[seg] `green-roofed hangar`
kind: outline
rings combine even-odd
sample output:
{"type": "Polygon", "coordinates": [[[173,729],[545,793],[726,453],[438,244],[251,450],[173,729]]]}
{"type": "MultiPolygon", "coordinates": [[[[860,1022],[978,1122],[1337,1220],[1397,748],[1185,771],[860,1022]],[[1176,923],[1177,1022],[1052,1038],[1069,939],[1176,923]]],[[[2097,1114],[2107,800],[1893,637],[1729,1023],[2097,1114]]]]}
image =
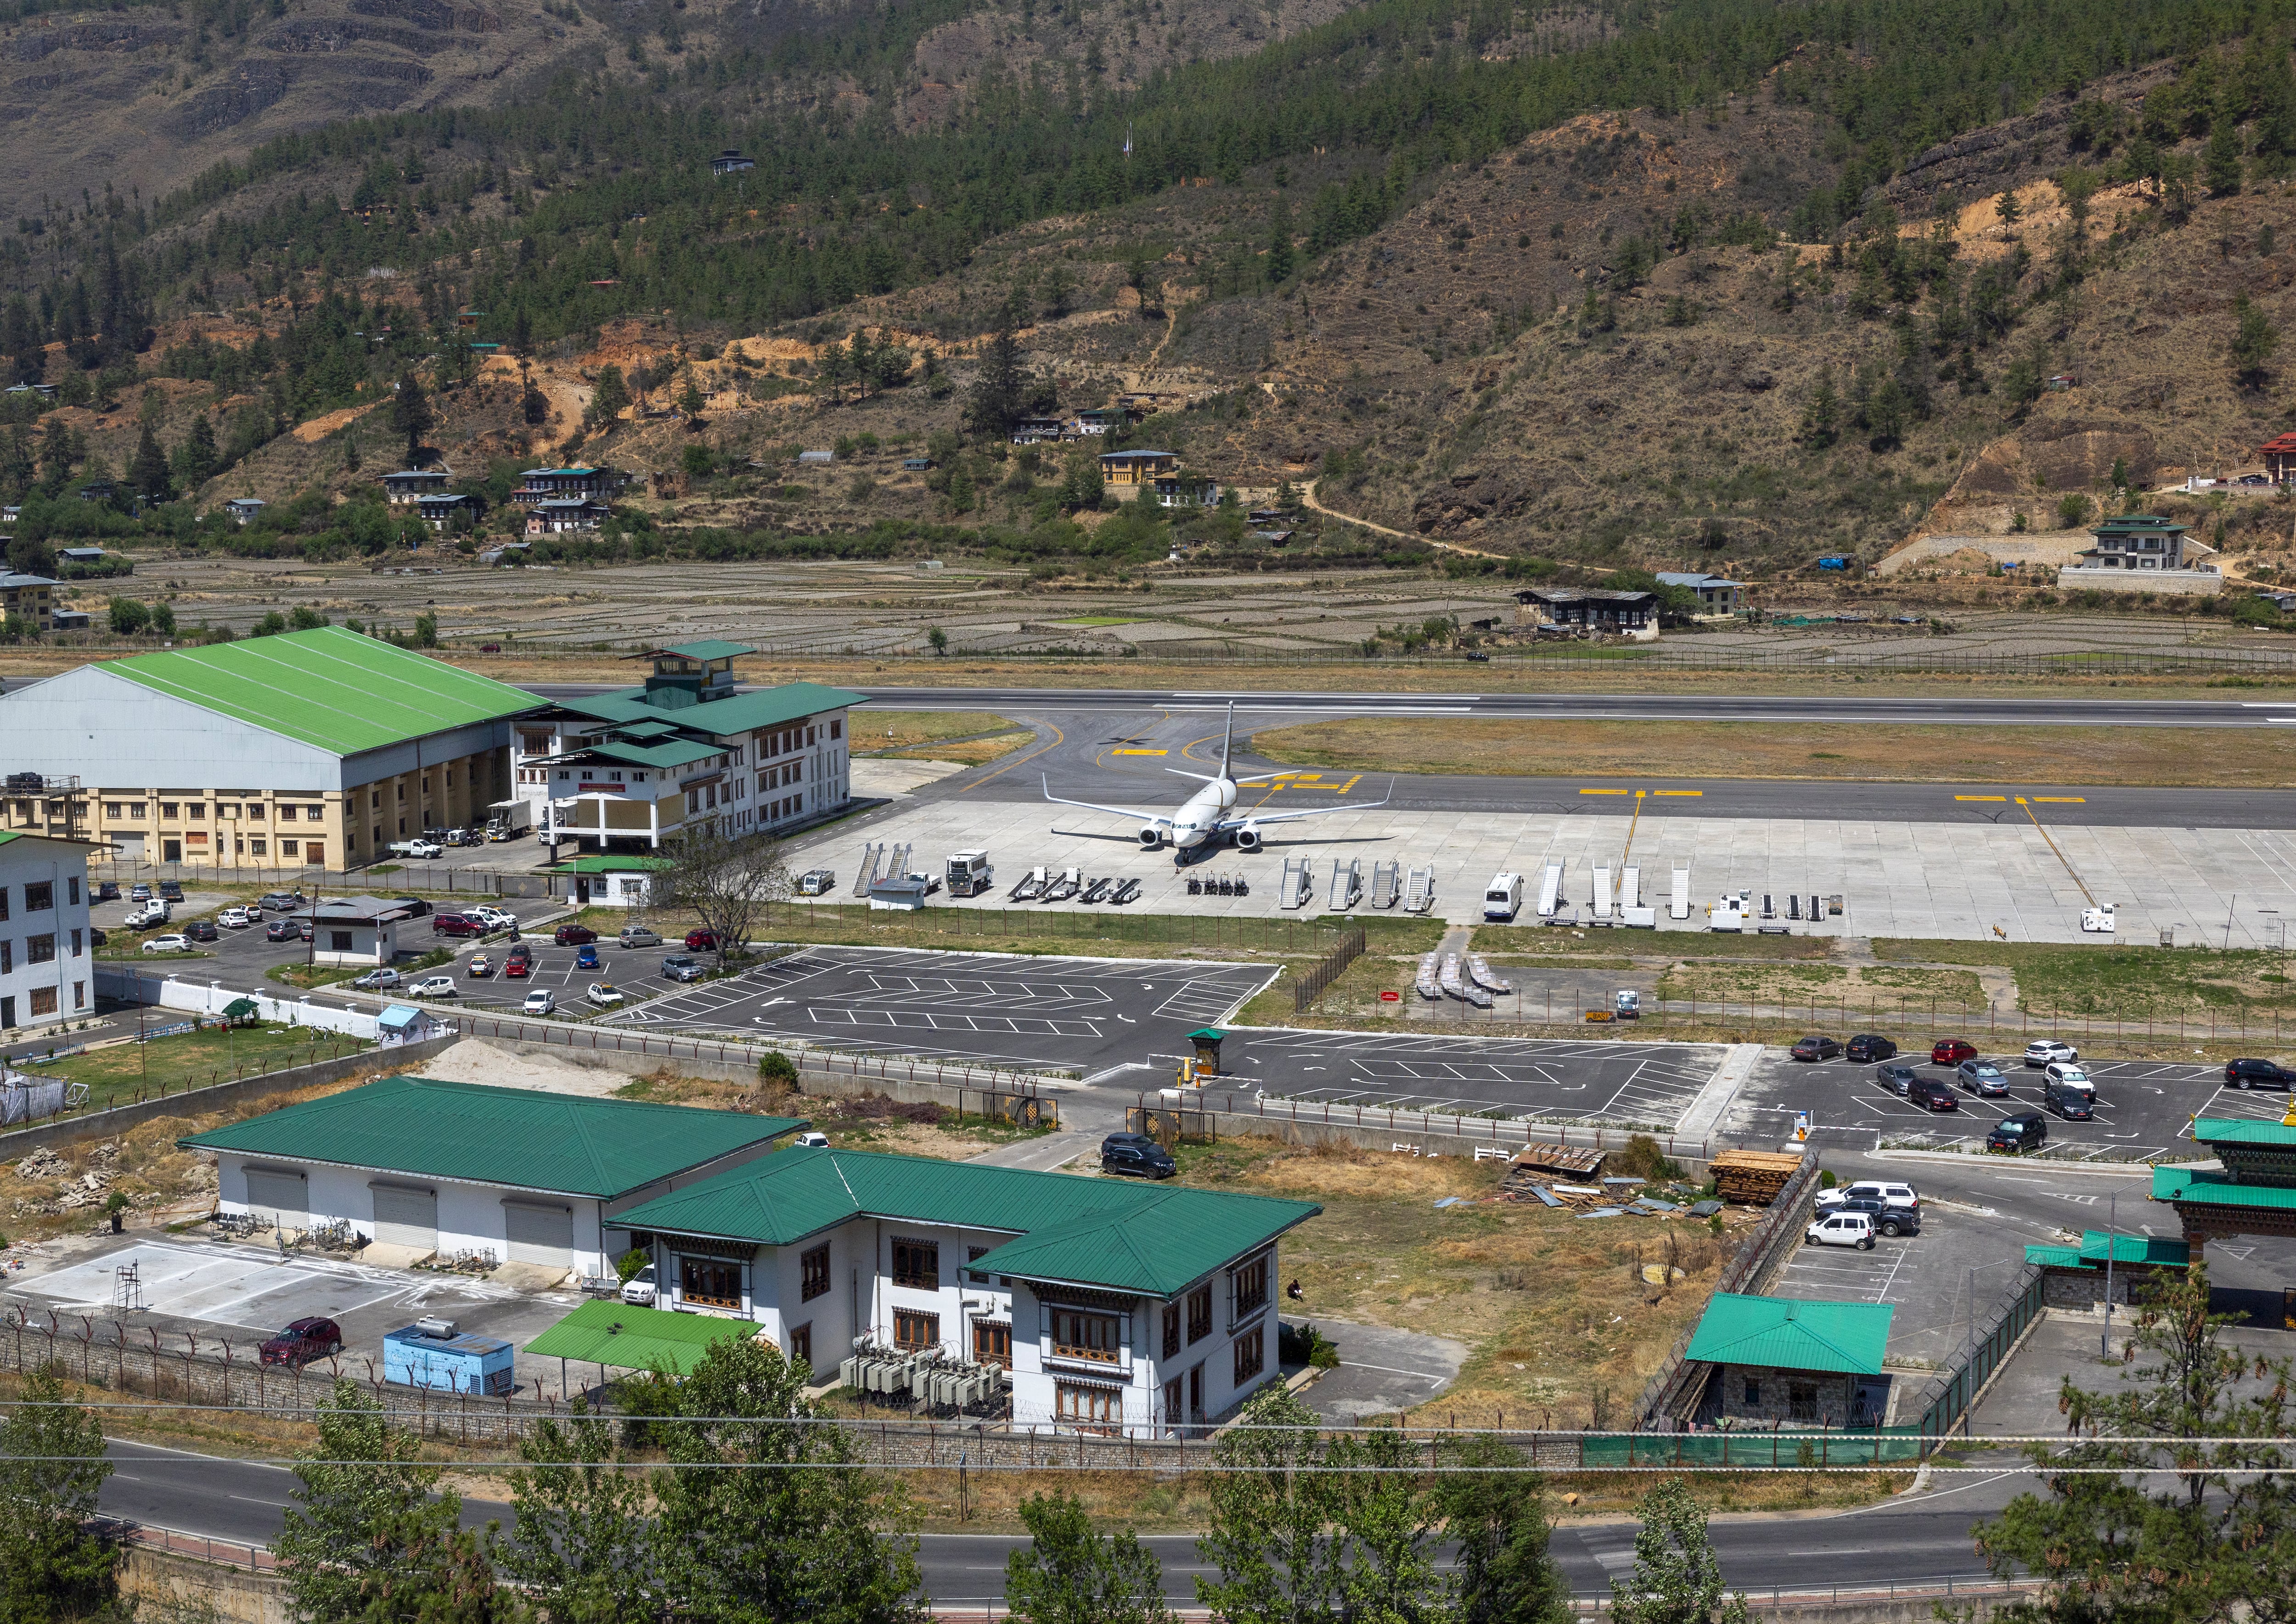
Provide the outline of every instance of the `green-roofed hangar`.
{"type": "Polygon", "coordinates": [[[492,1252],[496,1259],[603,1275],[631,1243],[624,1210],[744,1166],[804,1126],[803,1120],[398,1076],[187,1136],[180,1144],[217,1156],[220,1210],[263,1215],[287,1230],[343,1220],[366,1238],[373,1260],[406,1265],[433,1253],[492,1252]]]}
{"type": "Polygon", "coordinates": [[[11,767],[79,781],[86,801],[80,827],[133,862],[299,869],[350,868],[374,860],[389,844],[434,829],[481,825],[512,793],[512,718],[544,709],[542,698],[344,628],[330,627],[91,663],[0,696],[0,734],[8,740],[11,767]]]}
{"type": "Polygon", "coordinates": [[[1165,1436],[1215,1423],[1277,1375],[1275,1297],[1280,1236],[1320,1211],[1312,1202],[836,1149],[794,1147],[620,1212],[618,1221],[648,1235],[663,1307],[750,1320],[787,1353],[824,1373],[860,1344],[1007,1371],[1013,1423],[1140,1436],[1165,1436]]]}

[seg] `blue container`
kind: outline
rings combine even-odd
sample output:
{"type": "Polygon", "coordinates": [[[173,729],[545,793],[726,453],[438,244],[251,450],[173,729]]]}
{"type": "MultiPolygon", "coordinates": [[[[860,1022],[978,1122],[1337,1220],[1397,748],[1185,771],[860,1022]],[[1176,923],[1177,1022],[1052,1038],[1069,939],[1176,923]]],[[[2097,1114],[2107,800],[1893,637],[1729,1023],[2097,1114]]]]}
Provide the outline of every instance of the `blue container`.
{"type": "Polygon", "coordinates": [[[442,1336],[427,1333],[415,1325],[388,1333],[384,1338],[384,1379],[390,1382],[436,1390],[501,1396],[514,1391],[513,1345],[504,1340],[470,1334],[442,1336]]]}

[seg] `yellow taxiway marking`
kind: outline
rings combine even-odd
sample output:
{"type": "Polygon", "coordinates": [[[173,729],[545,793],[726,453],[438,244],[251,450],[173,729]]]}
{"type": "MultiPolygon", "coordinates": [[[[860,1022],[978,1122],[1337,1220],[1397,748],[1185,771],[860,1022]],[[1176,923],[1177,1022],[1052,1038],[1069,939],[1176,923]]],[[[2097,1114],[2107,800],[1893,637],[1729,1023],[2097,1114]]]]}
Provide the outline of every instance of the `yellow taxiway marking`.
{"type": "Polygon", "coordinates": [[[1658,796],[1669,796],[1695,798],[1702,796],[1702,791],[1694,790],[1658,790],[1651,792],[1658,796]]]}
{"type": "Polygon", "coordinates": [[[1956,794],[1954,799],[1959,801],[2003,802],[2008,800],[2005,795],[1976,795],[1956,794]]]}
{"type": "Polygon", "coordinates": [[[1130,749],[1120,748],[1111,750],[1111,754],[1119,756],[1162,757],[1168,754],[1168,750],[1162,749],[1130,749]]]}
{"type": "Polygon", "coordinates": [[[1623,796],[1628,794],[1628,791],[1622,789],[1595,788],[1582,788],[1578,791],[1583,795],[1611,795],[1623,796]]]}
{"type": "Polygon", "coordinates": [[[2080,797],[2033,797],[2035,804],[2085,804],[2086,798],[2080,797]]]}

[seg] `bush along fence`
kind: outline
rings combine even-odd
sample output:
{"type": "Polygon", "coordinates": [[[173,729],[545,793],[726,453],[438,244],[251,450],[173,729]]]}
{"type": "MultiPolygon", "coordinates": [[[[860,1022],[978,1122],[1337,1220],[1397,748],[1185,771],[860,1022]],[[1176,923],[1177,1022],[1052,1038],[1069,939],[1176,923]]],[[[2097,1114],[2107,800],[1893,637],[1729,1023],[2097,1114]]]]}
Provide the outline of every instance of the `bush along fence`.
{"type": "Polygon", "coordinates": [[[1366,933],[1359,927],[1343,931],[1338,943],[1321,959],[1299,977],[1294,986],[1295,1011],[1303,1012],[1365,951],[1366,933]]]}

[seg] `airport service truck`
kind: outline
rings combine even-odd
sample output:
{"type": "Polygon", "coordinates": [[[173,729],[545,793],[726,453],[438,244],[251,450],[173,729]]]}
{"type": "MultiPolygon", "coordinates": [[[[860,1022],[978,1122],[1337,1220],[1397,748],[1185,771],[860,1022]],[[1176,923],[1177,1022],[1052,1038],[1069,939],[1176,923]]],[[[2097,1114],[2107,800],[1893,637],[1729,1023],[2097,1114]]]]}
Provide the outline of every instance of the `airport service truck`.
{"type": "Polygon", "coordinates": [[[969,898],[987,892],[994,885],[994,873],[986,852],[975,850],[955,853],[948,857],[946,869],[946,886],[951,897],[969,898]]]}

